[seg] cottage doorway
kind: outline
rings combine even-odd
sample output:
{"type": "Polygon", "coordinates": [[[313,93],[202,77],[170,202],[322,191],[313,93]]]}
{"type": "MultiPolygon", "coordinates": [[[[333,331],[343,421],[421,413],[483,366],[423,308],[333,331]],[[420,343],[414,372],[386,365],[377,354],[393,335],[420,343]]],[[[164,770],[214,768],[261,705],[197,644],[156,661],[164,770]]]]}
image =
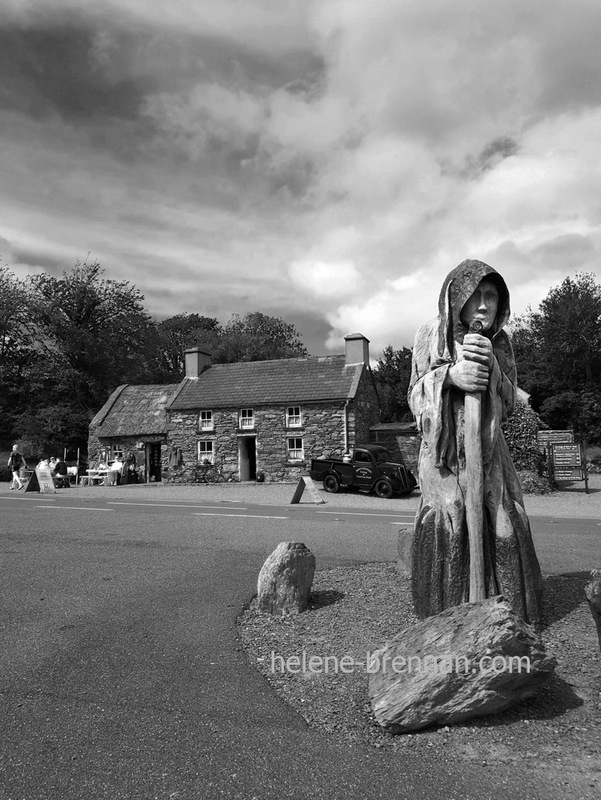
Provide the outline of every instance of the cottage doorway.
{"type": "Polygon", "coordinates": [[[239,476],[240,481],[251,481],[256,479],[256,437],[252,436],[240,436],[238,440],[239,476]]]}
{"type": "Polygon", "coordinates": [[[162,480],[161,465],[161,446],[160,442],[154,442],[152,443],[147,443],[145,448],[146,452],[145,454],[147,482],[158,482],[162,480]]]}

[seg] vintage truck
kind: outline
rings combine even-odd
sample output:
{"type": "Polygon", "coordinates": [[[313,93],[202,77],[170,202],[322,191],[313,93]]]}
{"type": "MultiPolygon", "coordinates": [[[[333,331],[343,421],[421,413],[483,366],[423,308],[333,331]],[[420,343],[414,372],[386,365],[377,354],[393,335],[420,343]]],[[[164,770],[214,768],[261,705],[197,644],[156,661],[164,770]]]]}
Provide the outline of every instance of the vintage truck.
{"type": "Polygon", "coordinates": [[[410,470],[398,463],[391,462],[388,450],[384,446],[368,444],[357,447],[349,454],[340,459],[317,458],[311,460],[310,477],[316,481],[321,481],[325,491],[334,493],[343,488],[353,488],[365,493],[374,492],[378,497],[389,498],[396,494],[408,494],[417,486],[417,482],[410,470]]]}

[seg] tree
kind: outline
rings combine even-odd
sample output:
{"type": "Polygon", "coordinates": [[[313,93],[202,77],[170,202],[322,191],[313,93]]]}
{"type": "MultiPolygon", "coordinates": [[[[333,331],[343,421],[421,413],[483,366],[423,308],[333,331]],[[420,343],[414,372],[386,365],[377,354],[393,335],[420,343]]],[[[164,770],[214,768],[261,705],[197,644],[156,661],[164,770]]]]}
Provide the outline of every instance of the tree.
{"type": "Polygon", "coordinates": [[[295,327],[280,319],[255,312],[242,317],[235,315],[223,329],[216,319],[196,314],[180,314],[158,323],[152,320],[144,307],[142,294],[129,283],[105,279],[100,264],[77,264],[59,277],[44,273],[19,281],[4,267],[0,267],[0,377],[2,381],[0,436],[7,443],[18,438],[38,452],[58,452],[64,447],[86,447],[89,422],[117,386],[124,383],[159,383],[179,381],[183,374],[183,353],[189,346],[200,345],[212,353],[216,363],[295,357],[307,355],[295,327]]]}
{"type": "Polygon", "coordinates": [[[579,273],[573,278],[565,278],[561,285],[552,289],[535,312],[531,310],[513,324],[513,339],[520,385],[531,394],[533,406],[551,428],[573,427],[586,440],[601,441],[601,413],[596,399],[601,391],[601,285],[597,284],[594,275],[579,273]]]}
{"type": "MultiPolygon", "coordinates": [[[[30,296],[28,330],[36,341],[36,357],[27,370],[28,398],[20,418],[20,435],[32,440],[39,437],[36,420],[44,417],[44,409],[58,407],[69,410],[73,436],[84,445],[87,439],[87,424],[93,415],[103,404],[112,390],[121,383],[149,382],[156,367],[156,327],[143,306],[143,295],[128,283],[103,279],[100,264],[79,264],[58,278],[45,273],[28,278],[27,283],[30,296]]],[[[55,419],[57,431],[60,426],[58,416],[49,414],[49,419],[55,419]]]]}
{"type": "Polygon", "coordinates": [[[23,392],[28,366],[34,362],[36,357],[33,337],[29,329],[30,317],[29,313],[30,299],[25,283],[18,280],[10,270],[0,264],[0,384],[2,388],[0,395],[0,440],[9,443],[11,439],[16,438],[14,429],[16,417],[21,404],[21,396],[23,392]]]}
{"type": "Polygon", "coordinates": [[[217,320],[194,313],[182,313],[163,320],[157,324],[161,364],[160,366],[168,380],[180,380],[184,374],[184,350],[194,346],[200,346],[212,354],[218,352],[221,328],[217,320]]]}
{"type": "Polygon", "coordinates": [[[215,363],[229,363],[243,361],[253,361],[300,357],[306,356],[307,352],[294,326],[277,317],[271,317],[258,312],[254,312],[241,317],[235,314],[222,330],[214,359],[215,363]]]}
{"type": "Polygon", "coordinates": [[[374,376],[381,405],[381,418],[383,422],[394,422],[411,421],[413,418],[407,402],[407,393],[411,377],[412,361],[412,350],[405,347],[395,351],[390,345],[385,347],[379,360],[374,370],[374,376]]]}

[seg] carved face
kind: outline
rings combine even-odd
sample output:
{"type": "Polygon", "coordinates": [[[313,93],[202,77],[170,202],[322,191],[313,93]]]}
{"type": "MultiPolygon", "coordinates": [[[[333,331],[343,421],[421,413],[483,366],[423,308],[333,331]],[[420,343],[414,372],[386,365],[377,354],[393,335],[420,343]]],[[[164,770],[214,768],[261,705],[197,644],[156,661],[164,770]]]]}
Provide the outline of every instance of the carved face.
{"type": "Polygon", "coordinates": [[[484,332],[488,331],[492,328],[497,314],[499,302],[499,294],[495,284],[491,281],[484,278],[478,285],[476,289],[461,310],[461,321],[468,329],[471,322],[478,320],[482,323],[484,332]]]}

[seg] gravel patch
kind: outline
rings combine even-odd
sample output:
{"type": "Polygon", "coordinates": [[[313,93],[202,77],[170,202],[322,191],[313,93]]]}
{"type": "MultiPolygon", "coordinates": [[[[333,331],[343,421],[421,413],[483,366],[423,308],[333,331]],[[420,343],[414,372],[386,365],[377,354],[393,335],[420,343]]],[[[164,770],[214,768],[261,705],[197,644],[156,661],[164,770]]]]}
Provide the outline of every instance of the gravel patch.
{"type": "Polygon", "coordinates": [[[598,797],[601,786],[601,660],[595,626],[584,597],[582,580],[560,575],[545,575],[546,602],[543,640],[559,662],[554,676],[531,698],[500,714],[451,726],[395,736],[384,733],[373,717],[368,696],[368,676],[364,668],[357,666],[346,674],[322,667],[293,674],[282,669],[282,661],[305,652],[307,665],[311,656],[353,657],[353,663],[365,661],[367,655],[414,621],[408,579],[398,575],[395,564],[378,563],[316,571],[309,610],[301,615],[279,618],[257,612],[253,602],[239,619],[239,636],[251,664],[261,671],[277,693],[312,726],[352,742],[360,742],[392,752],[419,751],[444,760],[463,760],[484,765],[510,764],[555,775],[560,797],[569,793],[580,798],[598,797]]]}

